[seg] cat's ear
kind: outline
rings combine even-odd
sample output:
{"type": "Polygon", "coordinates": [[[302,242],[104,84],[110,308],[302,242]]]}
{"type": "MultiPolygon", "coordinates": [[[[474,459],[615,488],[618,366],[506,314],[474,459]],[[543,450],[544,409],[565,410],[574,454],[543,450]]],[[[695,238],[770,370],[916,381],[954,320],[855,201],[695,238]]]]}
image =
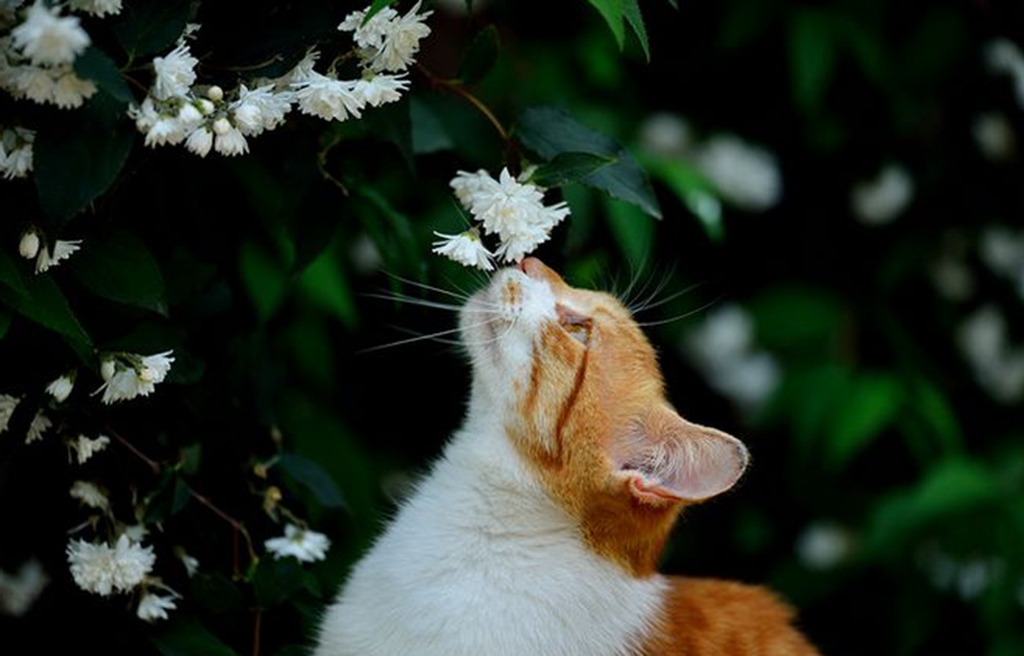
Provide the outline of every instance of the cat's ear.
{"type": "Polygon", "coordinates": [[[641,502],[656,504],[678,501],[697,501],[717,495],[731,488],[743,473],[749,460],[748,451],[739,440],[721,431],[688,422],[668,407],[658,407],[650,412],[612,447],[612,458],[618,468],[616,476],[625,480],[630,493],[641,502]]]}

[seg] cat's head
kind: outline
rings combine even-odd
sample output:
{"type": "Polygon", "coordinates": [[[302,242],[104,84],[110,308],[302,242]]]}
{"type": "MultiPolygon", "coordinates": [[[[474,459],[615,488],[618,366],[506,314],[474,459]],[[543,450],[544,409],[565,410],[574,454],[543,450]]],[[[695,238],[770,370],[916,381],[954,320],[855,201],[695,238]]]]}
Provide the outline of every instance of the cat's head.
{"type": "Polygon", "coordinates": [[[535,258],[527,258],[519,267],[502,270],[464,308],[461,318],[462,334],[473,359],[475,394],[483,395],[488,406],[497,408],[509,437],[556,500],[581,521],[583,532],[594,545],[639,571],[652,570],[669,527],[683,504],[708,498],[729,489],[743,473],[749,457],[742,443],[723,432],[686,421],[668,404],[654,350],[624,305],[610,294],[574,288],[535,258]]]}

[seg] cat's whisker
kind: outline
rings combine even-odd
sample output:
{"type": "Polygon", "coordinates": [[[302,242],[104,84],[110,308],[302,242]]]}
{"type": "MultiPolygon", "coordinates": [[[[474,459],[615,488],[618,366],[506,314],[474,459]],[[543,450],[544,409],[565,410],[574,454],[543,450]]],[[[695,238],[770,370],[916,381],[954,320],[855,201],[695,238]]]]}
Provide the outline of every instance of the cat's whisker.
{"type": "Polygon", "coordinates": [[[720,301],[722,297],[720,296],[694,309],[666,319],[656,321],[644,322],[638,322],[637,325],[641,327],[651,327],[663,325],[678,321],[700,313],[711,307],[720,301]]]}
{"type": "MultiPolygon", "coordinates": [[[[448,335],[460,332],[464,328],[460,327],[453,328],[408,338],[385,344],[369,347],[361,350],[356,353],[360,354],[364,354],[385,349],[409,344],[427,340],[440,336],[448,335]]],[[[499,320],[496,316],[485,321],[467,326],[466,329],[473,329],[487,325],[499,320]]]]}
{"type": "Polygon", "coordinates": [[[692,284],[679,291],[673,293],[663,298],[639,307],[632,311],[634,315],[638,313],[648,311],[671,302],[684,295],[704,285],[705,281],[700,281],[692,284]]]}
{"type": "Polygon", "coordinates": [[[674,265],[664,273],[653,291],[638,305],[628,307],[632,313],[640,312],[647,308],[661,293],[667,286],[675,274],[675,267],[674,265]]]}
{"type": "Polygon", "coordinates": [[[630,296],[635,286],[647,268],[647,253],[645,253],[643,259],[638,267],[634,268],[632,260],[629,260],[630,272],[630,282],[626,289],[620,294],[616,293],[615,296],[621,300],[624,306],[628,307],[630,296]]]}
{"type": "Polygon", "coordinates": [[[470,295],[465,293],[461,294],[432,285],[413,280],[385,271],[384,273],[391,278],[408,285],[456,298],[461,301],[465,301],[469,299],[470,295]]]}
{"type": "Polygon", "coordinates": [[[386,292],[372,293],[361,294],[361,296],[406,304],[438,309],[454,311],[460,311],[467,307],[480,308],[484,311],[495,312],[500,308],[496,303],[489,303],[480,299],[476,299],[472,298],[461,305],[430,300],[417,297],[408,296],[398,293],[386,292]]]}

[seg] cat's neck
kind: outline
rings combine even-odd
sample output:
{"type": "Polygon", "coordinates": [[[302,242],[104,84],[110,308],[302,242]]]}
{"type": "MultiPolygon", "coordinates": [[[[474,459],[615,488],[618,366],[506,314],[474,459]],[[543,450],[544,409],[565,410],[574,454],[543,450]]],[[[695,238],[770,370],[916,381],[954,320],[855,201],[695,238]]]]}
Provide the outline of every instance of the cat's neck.
{"type": "Polygon", "coordinates": [[[330,654],[490,654],[497,656],[534,653],[621,656],[631,653],[636,640],[655,621],[665,586],[659,577],[636,578],[585,545],[576,522],[547,495],[504,434],[502,417],[475,396],[465,424],[371,551],[358,565],[325,625],[321,643],[338,647],[330,654]]]}

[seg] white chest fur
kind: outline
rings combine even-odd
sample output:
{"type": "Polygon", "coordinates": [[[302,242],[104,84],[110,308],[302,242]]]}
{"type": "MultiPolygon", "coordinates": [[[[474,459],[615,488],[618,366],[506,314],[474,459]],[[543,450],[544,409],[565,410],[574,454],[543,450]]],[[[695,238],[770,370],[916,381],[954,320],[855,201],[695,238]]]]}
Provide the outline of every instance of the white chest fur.
{"type": "Polygon", "coordinates": [[[649,628],[657,615],[665,587],[662,578],[637,579],[585,548],[570,517],[541,490],[502,434],[472,428],[472,424],[458,435],[370,552],[356,566],[338,598],[325,614],[314,656],[624,656],[632,653],[638,638],[649,628]]]}

